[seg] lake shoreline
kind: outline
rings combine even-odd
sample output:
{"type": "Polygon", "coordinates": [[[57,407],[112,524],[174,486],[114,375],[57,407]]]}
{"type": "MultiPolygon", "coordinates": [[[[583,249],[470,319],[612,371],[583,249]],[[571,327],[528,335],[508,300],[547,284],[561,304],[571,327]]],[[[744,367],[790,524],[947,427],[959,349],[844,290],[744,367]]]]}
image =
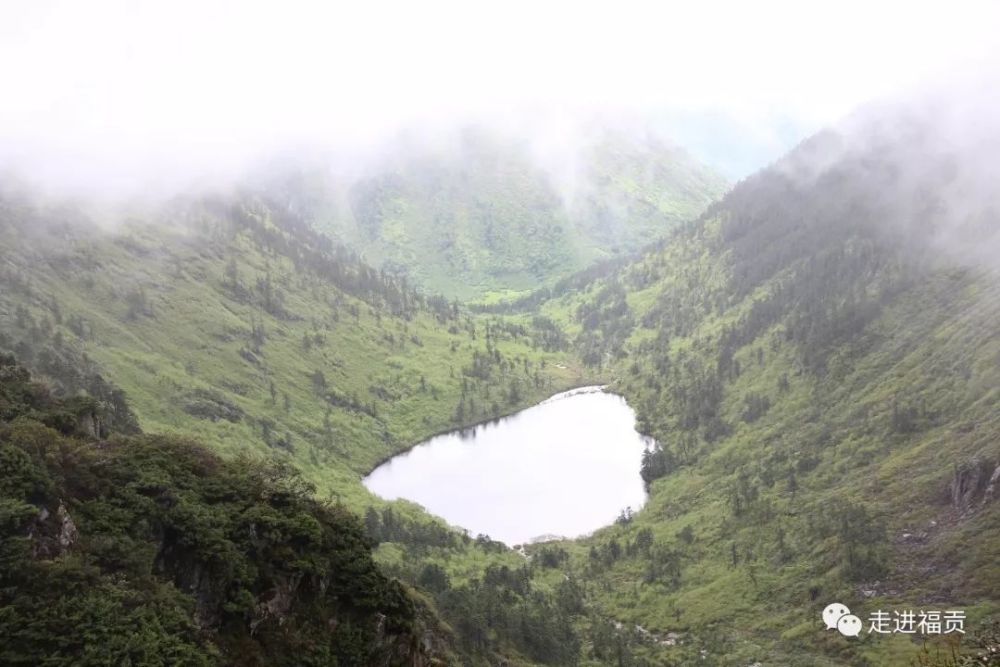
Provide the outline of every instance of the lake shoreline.
{"type": "Polygon", "coordinates": [[[647,437],[636,429],[635,412],[620,393],[609,390],[609,385],[587,383],[553,393],[542,400],[509,414],[440,432],[387,459],[361,480],[370,493],[385,501],[403,499],[420,506],[452,526],[486,535],[511,547],[519,544],[580,539],[613,522],[614,516],[628,506],[637,511],[649,499],[640,474],[642,452],[647,449],[647,437]]]}
{"type": "Polygon", "coordinates": [[[394,458],[411,451],[433,439],[441,436],[492,424],[504,419],[510,418],[520,413],[571,392],[592,393],[581,390],[594,388],[598,391],[625,397],[618,392],[606,391],[610,383],[597,385],[593,384],[575,385],[555,393],[540,401],[491,418],[466,425],[443,429],[432,433],[394,453],[379,459],[375,465],[361,476],[361,483],[380,467],[394,458]]]}

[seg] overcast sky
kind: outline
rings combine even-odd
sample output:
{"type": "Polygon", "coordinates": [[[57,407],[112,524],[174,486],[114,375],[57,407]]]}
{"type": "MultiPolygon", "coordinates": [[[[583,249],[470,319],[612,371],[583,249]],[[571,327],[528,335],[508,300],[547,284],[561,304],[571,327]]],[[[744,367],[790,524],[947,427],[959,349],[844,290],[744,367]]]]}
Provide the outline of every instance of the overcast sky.
{"type": "Polygon", "coordinates": [[[535,114],[573,119],[593,112],[723,116],[762,136],[792,127],[808,130],[836,120],[863,102],[993,61],[1000,17],[998,3],[955,0],[946,3],[854,1],[814,2],[531,2],[329,2],[87,1],[3,0],[0,15],[0,156],[30,162],[33,170],[60,178],[127,180],[150,164],[160,169],[227,169],[259,153],[285,145],[317,142],[363,146],[387,136],[400,125],[429,122],[440,125],[476,119],[507,121],[535,114]]]}

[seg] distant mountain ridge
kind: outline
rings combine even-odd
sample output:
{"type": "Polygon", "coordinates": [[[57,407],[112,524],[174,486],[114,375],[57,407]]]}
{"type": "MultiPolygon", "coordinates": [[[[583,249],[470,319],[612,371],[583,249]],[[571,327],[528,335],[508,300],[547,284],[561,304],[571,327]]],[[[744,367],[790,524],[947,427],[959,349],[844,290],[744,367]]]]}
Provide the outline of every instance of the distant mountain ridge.
{"type": "Polygon", "coordinates": [[[475,299],[528,290],[551,283],[595,261],[631,252],[667,233],[676,224],[694,218],[727,188],[726,180],[682,150],[648,134],[603,128],[588,137],[582,149],[554,158],[538,158],[528,141],[513,140],[479,128],[466,128],[452,143],[435,147],[423,145],[395,150],[363,171],[362,175],[342,182],[311,169],[291,169],[272,178],[269,187],[321,230],[358,252],[370,264],[404,276],[423,289],[462,299],[475,299]]]}

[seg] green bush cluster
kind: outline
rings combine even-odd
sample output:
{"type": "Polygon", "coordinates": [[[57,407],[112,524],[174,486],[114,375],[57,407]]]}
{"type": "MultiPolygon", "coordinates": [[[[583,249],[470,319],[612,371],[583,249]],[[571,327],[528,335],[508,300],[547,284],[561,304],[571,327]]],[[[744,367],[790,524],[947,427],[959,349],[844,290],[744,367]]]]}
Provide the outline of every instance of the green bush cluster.
{"type": "Polygon", "coordinates": [[[371,559],[372,544],[358,519],[343,507],[315,499],[314,490],[288,465],[246,458],[225,461],[194,442],[167,436],[115,434],[99,442],[78,431],[67,414],[93,409],[87,401],[55,398],[6,356],[0,360],[0,632],[0,665],[338,665],[413,664],[424,658],[414,602],[399,583],[386,578],[371,559]]]}

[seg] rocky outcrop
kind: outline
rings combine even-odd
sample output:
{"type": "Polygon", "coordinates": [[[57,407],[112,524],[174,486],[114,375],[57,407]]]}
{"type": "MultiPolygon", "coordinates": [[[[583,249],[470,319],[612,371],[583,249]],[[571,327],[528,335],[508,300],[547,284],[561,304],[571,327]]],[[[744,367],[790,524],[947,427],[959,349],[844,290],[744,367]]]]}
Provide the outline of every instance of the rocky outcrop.
{"type": "Polygon", "coordinates": [[[178,544],[178,536],[172,531],[166,531],[166,535],[160,540],[160,548],[154,560],[154,570],[159,573],[173,580],[178,589],[190,595],[194,601],[194,621],[201,630],[213,630],[218,627],[221,617],[221,609],[225,593],[224,586],[219,577],[214,576],[209,566],[202,562],[192,553],[178,544]]]}
{"type": "Polygon", "coordinates": [[[965,464],[956,466],[947,489],[947,494],[952,508],[961,514],[966,514],[993,500],[997,492],[997,488],[1000,483],[1000,465],[994,462],[988,462],[977,458],[965,464]]]}
{"type": "Polygon", "coordinates": [[[54,514],[44,507],[40,509],[37,516],[28,528],[28,533],[31,540],[33,557],[40,559],[53,559],[65,553],[75,545],[78,539],[78,530],[64,503],[60,501],[54,514]]]}
{"type": "Polygon", "coordinates": [[[258,627],[267,620],[275,620],[280,626],[291,609],[302,577],[293,576],[287,580],[280,581],[274,586],[270,598],[258,604],[254,615],[249,624],[251,637],[255,634],[258,627]]]}
{"type": "Polygon", "coordinates": [[[244,419],[244,411],[237,405],[228,399],[220,392],[214,390],[198,389],[187,396],[183,405],[183,410],[193,416],[215,422],[221,420],[237,423],[244,419]]]}
{"type": "Polygon", "coordinates": [[[70,548],[77,541],[78,535],[78,530],[64,504],[61,501],[56,511],[56,517],[59,523],[59,532],[57,538],[60,549],[64,551],[70,548]]]}
{"type": "Polygon", "coordinates": [[[404,635],[385,633],[385,618],[380,615],[377,620],[379,639],[381,650],[378,659],[378,667],[392,667],[398,665],[409,667],[435,667],[452,664],[448,659],[449,645],[454,639],[441,624],[439,620],[423,602],[416,600],[416,617],[412,631],[404,635]]]}
{"type": "Polygon", "coordinates": [[[997,487],[1000,486],[1000,465],[997,465],[990,477],[989,481],[983,496],[983,502],[986,503],[992,502],[995,498],[997,494],[997,487]]]}

